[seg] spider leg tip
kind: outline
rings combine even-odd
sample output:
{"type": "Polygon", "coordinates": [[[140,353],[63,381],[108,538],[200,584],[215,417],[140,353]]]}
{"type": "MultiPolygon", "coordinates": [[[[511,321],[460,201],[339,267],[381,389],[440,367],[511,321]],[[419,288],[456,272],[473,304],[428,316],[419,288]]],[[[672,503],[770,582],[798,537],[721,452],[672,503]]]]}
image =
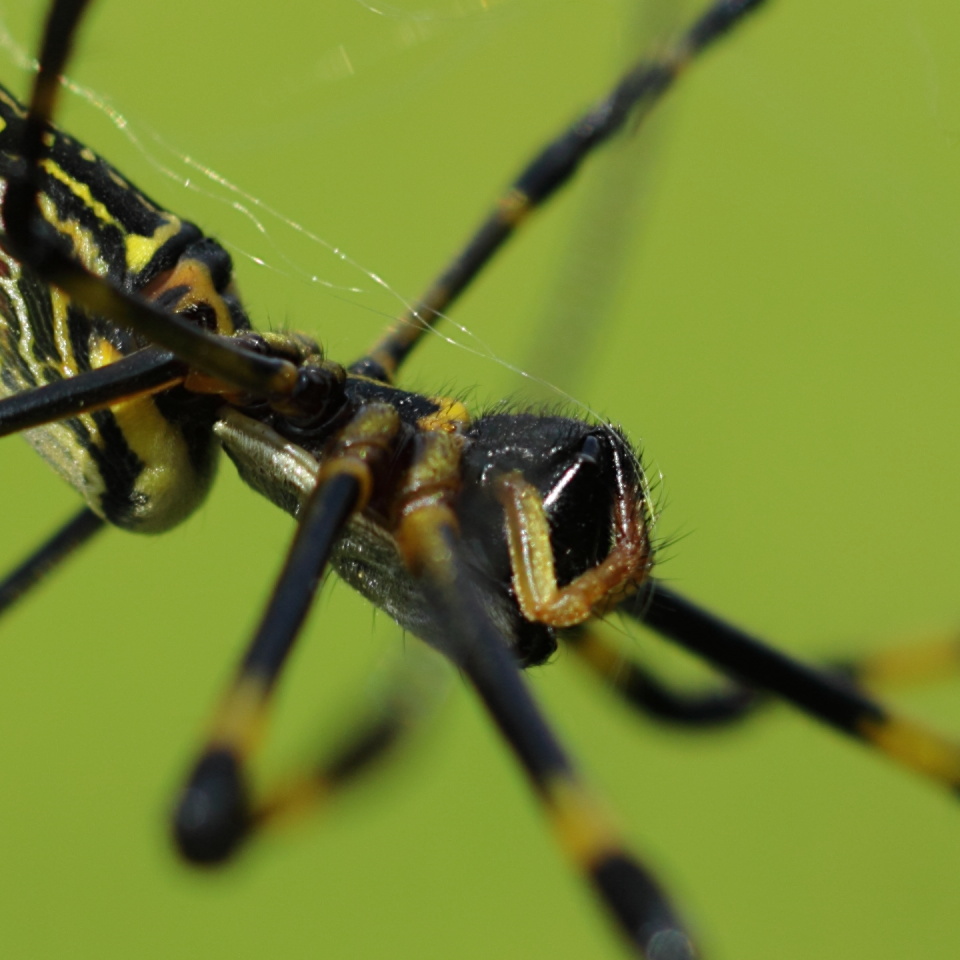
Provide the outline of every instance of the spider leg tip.
{"type": "Polygon", "coordinates": [[[207,752],[198,763],[177,805],[173,825],[174,841],[184,858],[196,865],[216,865],[228,859],[247,834],[251,821],[248,798],[237,759],[232,752],[222,749],[207,752]]]}

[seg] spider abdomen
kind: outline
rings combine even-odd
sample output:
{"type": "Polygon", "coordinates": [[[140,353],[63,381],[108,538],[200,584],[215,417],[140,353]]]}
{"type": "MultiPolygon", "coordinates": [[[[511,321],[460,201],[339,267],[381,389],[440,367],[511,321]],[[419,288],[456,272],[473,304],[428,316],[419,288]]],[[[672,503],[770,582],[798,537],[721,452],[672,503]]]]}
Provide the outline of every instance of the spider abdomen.
{"type": "MultiPolygon", "coordinates": [[[[231,288],[231,261],[225,250],[190,223],[162,209],[92,151],[55,128],[46,133],[49,150],[38,176],[38,231],[96,275],[106,277],[123,290],[136,291],[205,328],[229,336],[250,326],[231,288]]],[[[212,432],[214,404],[176,388],[151,396],[136,397],[105,408],[38,426],[23,433],[30,444],[80,493],[94,512],[116,526],[135,531],[157,533],[178,524],[202,502],[214,473],[217,448],[212,432]]],[[[44,282],[12,256],[0,236],[0,393],[10,396],[99,369],[146,346],[142,338],[102,318],[83,313],[62,292],[44,282]]],[[[5,193],[8,178],[23,171],[18,150],[26,111],[0,86],[0,197],[5,193]]]]}

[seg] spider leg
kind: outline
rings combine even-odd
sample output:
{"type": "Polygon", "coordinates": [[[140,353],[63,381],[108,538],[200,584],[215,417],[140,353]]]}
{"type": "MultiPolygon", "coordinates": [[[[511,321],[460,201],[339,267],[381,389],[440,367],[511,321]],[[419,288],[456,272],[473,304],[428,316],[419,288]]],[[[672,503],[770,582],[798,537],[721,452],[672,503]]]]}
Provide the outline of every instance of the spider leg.
{"type": "MultiPolygon", "coordinates": [[[[66,65],[87,0],[58,0],[51,9],[45,27],[34,85],[26,115],[21,115],[22,127],[18,148],[20,162],[11,169],[0,208],[5,234],[4,243],[11,253],[46,283],[56,286],[84,310],[131,329],[190,362],[191,366],[232,387],[269,397],[289,397],[297,383],[297,366],[288,361],[260,355],[229,337],[215,335],[91,271],[64,248],[62,235],[44,218],[38,202],[46,164],[53,163],[46,146],[59,88],[59,77],[66,65]]],[[[13,102],[7,106],[15,115],[20,109],[13,102]]]]}
{"type": "Polygon", "coordinates": [[[185,365],[168,352],[148,348],[121,358],[104,366],[27,390],[0,400],[0,436],[5,436],[43,424],[65,419],[107,407],[113,404],[135,400],[166,390],[183,382],[186,371],[185,365]]]}
{"type": "Polygon", "coordinates": [[[212,728],[180,799],[175,815],[174,830],[178,845],[187,858],[200,864],[225,860],[255,824],[245,768],[260,742],[273,691],[307,614],[336,540],[349,518],[365,506],[371,494],[375,469],[389,456],[400,423],[396,411],[384,404],[371,404],[361,408],[339,433],[322,465],[313,493],[301,509],[297,533],[258,629],[214,717],[212,728]]]}
{"type": "Polygon", "coordinates": [[[444,465],[458,462],[451,453],[458,439],[450,435],[434,434],[417,437],[421,447],[402,494],[397,539],[405,563],[419,582],[434,612],[426,640],[442,651],[465,673],[523,768],[565,854],[586,878],[634,951],[647,958],[692,958],[695,950],[672,904],[647,869],[628,852],[618,830],[553,733],[523,681],[516,660],[485,606],[475,576],[465,561],[458,537],[458,524],[453,506],[456,489],[455,470],[444,476],[444,465]]]}
{"type": "Polygon", "coordinates": [[[726,727],[753,715],[758,707],[767,702],[768,697],[763,693],[740,684],[729,683],[721,688],[699,691],[676,689],[657,677],[648,669],[626,656],[623,651],[601,634],[596,623],[589,623],[561,631],[558,636],[575,653],[582,664],[631,707],[660,721],[691,729],[726,727]]]}
{"type": "Polygon", "coordinates": [[[0,582],[0,614],[5,612],[30,589],[40,582],[50,573],[105,526],[105,521],[87,507],[81,510],[39,547],[0,582]]]}
{"type": "Polygon", "coordinates": [[[848,678],[854,683],[870,689],[919,685],[945,679],[960,671],[960,633],[955,630],[945,633],[905,638],[900,644],[857,657],[836,659],[829,664],[829,668],[848,678]]]}
{"type": "Polygon", "coordinates": [[[257,830],[288,822],[326,807],[346,789],[365,779],[395,757],[425,725],[435,712],[448,688],[451,674],[449,667],[436,653],[418,643],[412,650],[405,653],[402,663],[386,685],[381,684],[368,698],[369,706],[361,715],[352,719],[334,747],[325,751],[319,760],[293,772],[279,782],[255,803],[251,816],[252,828],[257,830]]]}
{"type": "MultiPolygon", "coordinates": [[[[658,720],[690,729],[725,727],[752,716],[772,701],[768,691],[749,687],[730,679],[721,687],[705,690],[681,689],[664,681],[632,658],[628,652],[606,635],[600,622],[595,620],[559,632],[559,637],[576,655],[581,664],[631,707],[658,720]]],[[[838,679],[869,690],[924,684],[945,679],[960,670],[960,637],[954,632],[905,640],[901,645],[855,657],[825,661],[820,668],[838,679]]]]}
{"type": "Polygon", "coordinates": [[[635,63],[618,81],[613,90],[548,144],[522,171],[495,204],[491,212],[413,306],[400,316],[364,357],[353,364],[350,371],[389,383],[414,347],[468,287],[531,212],[546,203],[575,174],[584,160],[598,147],[632,121],[638,122],[664,95],[688,63],[760,5],[764,0],[717,0],[663,53],[635,63]]]}
{"type": "Polygon", "coordinates": [[[751,635],[693,604],[655,580],[649,582],[648,587],[617,608],[701,657],[725,673],[746,684],[767,691],[790,702],[814,718],[874,748],[902,766],[927,776],[955,791],[960,790],[960,744],[892,712],[840,673],[807,665],[771,647],[751,635]]]}
{"type": "MultiPolygon", "coordinates": [[[[135,400],[167,389],[183,380],[186,367],[169,353],[147,348],[103,367],[28,390],[0,400],[0,437],[43,424],[94,411],[118,402],[135,400]]],[[[84,508],[30,555],[0,583],[0,615],[4,611],[101,529],[105,521],[88,508],[84,508]]]]}

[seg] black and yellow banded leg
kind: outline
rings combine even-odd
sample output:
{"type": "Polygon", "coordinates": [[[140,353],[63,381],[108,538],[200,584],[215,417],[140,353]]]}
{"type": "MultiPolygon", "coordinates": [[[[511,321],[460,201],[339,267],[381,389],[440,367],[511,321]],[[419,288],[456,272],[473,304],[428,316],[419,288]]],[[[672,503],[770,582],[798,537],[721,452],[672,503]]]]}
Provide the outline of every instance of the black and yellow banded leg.
{"type": "Polygon", "coordinates": [[[174,829],[178,845],[186,858],[199,863],[219,862],[229,856],[255,825],[246,769],[261,740],[273,692],[307,614],[334,545],[346,522],[369,502],[377,472],[389,458],[400,420],[392,406],[372,404],[363,407],[339,434],[321,468],[315,490],[302,509],[297,533],[258,629],[235,678],[217,709],[205,748],[193,770],[176,811],[174,829]]]}
{"type": "Polygon", "coordinates": [[[83,508],[20,564],[0,582],[0,615],[4,612],[90,539],[105,526],[105,521],[88,508],[83,508]]]}
{"type": "MultiPolygon", "coordinates": [[[[728,681],[721,687],[700,691],[680,689],[665,682],[644,666],[638,663],[595,620],[560,632],[559,637],[585,667],[631,707],[661,721],[692,729],[723,727],[752,716],[772,701],[769,692],[728,681]]],[[[871,691],[877,691],[924,685],[953,678],[960,670],[960,633],[954,632],[908,638],[897,646],[853,658],[829,660],[820,668],[837,679],[871,691]]]]}
{"type": "Polygon", "coordinates": [[[799,662],[702,609],[656,581],[651,581],[641,593],[620,606],[620,610],[708,661],[723,672],[752,687],[765,690],[792,703],[812,717],[880,751],[898,764],[932,779],[954,791],[960,791],[960,744],[907,718],[898,716],[840,675],[799,662]]]}
{"type": "MultiPolygon", "coordinates": [[[[298,370],[290,361],[259,355],[241,342],[208,331],[175,312],[176,303],[166,308],[125,288],[92,268],[102,252],[94,248],[86,254],[92,262],[82,263],[81,250],[64,250],[62,225],[48,221],[40,203],[43,179],[49,173],[72,186],[78,198],[89,194],[87,184],[76,181],[53,158],[48,144],[58,142],[63,149],[77,149],[74,143],[50,131],[60,83],[87,0],[56,0],[47,19],[32,94],[25,114],[13,101],[4,104],[9,121],[21,127],[16,151],[21,161],[9,174],[0,210],[5,233],[4,248],[45,282],[64,292],[76,306],[95,316],[109,317],[112,322],[130,329],[188,362],[190,366],[234,389],[247,391],[269,398],[290,398],[297,390],[298,370]]],[[[197,229],[169,215],[163,216],[148,198],[135,194],[143,209],[152,210],[162,238],[153,233],[135,237],[143,245],[155,244],[155,252],[180,238],[183,253],[193,250],[189,272],[211,286],[202,245],[191,248],[191,241],[200,238],[197,229]]],[[[86,214],[99,217],[103,225],[123,232],[129,225],[114,221],[118,211],[87,204],[86,214]]],[[[133,194],[133,189],[114,173],[117,188],[133,194]]],[[[212,288],[204,306],[219,298],[220,290],[212,288]]],[[[195,294],[185,290],[184,309],[192,305],[195,294]]],[[[164,265],[173,271],[175,259],[168,251],[164,265]]]]}
{"type": "Polygon", "coordinates": [[[431,329],[533,211],[545,203],[575,175],[583,161],[597,148],[632,121],[637,123],[671,86],[689,62],[764,2],[764,0],[715,0],[674,45],[658,55],[635,63],[619,80],[611,92],[552,141],[525,168],[501,196],[485,220],[415,304],[400,317],[366,355],[351,366],[351,372],[391,383],[398,369],[426,332],[431,329]]]}
{"type": "Polygon", "coordinates": [[[897,644],[885,649],[852,658],[835,660],[828,666],[857,685],[870,689],[897,688],[924,685],[952,678],[960,673],[960,630],[933,634],[921,634],[905,638],[897,644]]]}
{"type": "Polygon", "coordinates": [[[559,637],[577,656],[590,672],[603,681],[604,685],[631,707],[660,721],[685,728],[699,730],[729,726],[754,714],[757,708],[770,698],[764,693],[739,684],[728,683],[715,689],[700,691],[678,689],[666,683],[640,664],[628,658],[624,651],[601,632],[595,621],[559,632],[559,637]]]}
{"type": "Polygon", "coordinates": [[[294,771],[253,802],[251,813],[251,831],[285,826],[307,815],[313,816],[327,808],[345,789],[350,788],[379,770],[419,733],[436,711],[450,686],[451,670],[437,653],[414,640],[412,649],[405,651],[400,667],[393,670],[388,682],[380,684],[367,697],[367,710],[342,725],[345,731],[333,748],[326,750],[317,762],[294,771]]]}
{"type": "MultiPolygon", "coordinates": [[[[589,883],[635,953],[651,960],[692,960],[695,950],[673,906],[650,873],[627,850],[621,834],[603,806],[584,781],[541,714],[525,684],[513,654],[491,620],[475,577],[465,563],[458,538],[456,518],[437,470],[428,468],[429,482],[411,485],[398,530],[398,542],[408,567],[420,583],[434,613],[432,625],[427,628],[429,642],[445,653],[467,676],[526,773],[564,853],[589,883]]],[[[434,448],[442,448],[456,438],[436,435],[427,439],[434,448]]],[[[441,449],[431,460],[434,466],[446,459],[441,449]]]]}

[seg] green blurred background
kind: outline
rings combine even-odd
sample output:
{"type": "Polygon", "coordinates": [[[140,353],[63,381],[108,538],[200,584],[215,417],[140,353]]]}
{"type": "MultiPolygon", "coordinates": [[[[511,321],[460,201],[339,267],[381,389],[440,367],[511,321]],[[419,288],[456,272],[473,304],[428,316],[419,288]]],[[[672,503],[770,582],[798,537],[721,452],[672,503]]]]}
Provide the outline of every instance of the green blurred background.
{"type": "MultiPolygon", "coordinates": [[[[413,361],[405,383],[425,390],[467,389],[476,408],[507,395],[545,397],[506,365],[544,376],[628,430],[663,477],[663,576],[694,597],[803,656],[876,648],[911,629],[956,623],[960,495],[958,275],[960,244],[960,10],[950,0],[780,0],[694,69],[624,160],[611,155],[525,234],[455,313],[502,363],[433,339],[413,361]],[[620,286],[611,283],[617,206],[630,210],[620,286]],[[572,235],[586,237],[595,279],[564,266],[572,235]],[[633,203],[616,191],[624,167],[641,178],[633,203]],[[602,215],[586,227],[577,208],[592,200],[602,215]],[[588,335],[569,356],[571,317],[588,335]],[[598,181],[614,182],[614,201],[594,193],[598,181]]],[[[621,955],[589,894],[563,864],[518,773],[468,691],[457,688],[435,729],[405,763],[319,821],[250,850],[234,868],[209,876],[180,867],[167,844],[164,817],[208,712],[264,601],[293,524],[240,486],[226,465],[208,506],[181,528],[157,540],[111,532],[4,621],[0,654],[0,950],[18,958],[577,958],[621,955]]],[[[160,200],[231,244],[250,311],[261,326],[295,325],[318,335],[336,358],[357,356],[403,297],[413,298],[529,151],[606,87],[634,49],[696,8],[659,0],[639,9],[624,0],[396,0],[387,9],[353,0],[241,5],[215,0],[169,0],[155,5],[103,0],[92,13],[70,75],[121,110],[142,144],[133,144],[80,96],[66,99],[63,122],[160,200]],[[194,157],[284,217],[260,214],[262,232],[237,206],[254,207],[182,163],[194,157]],[[356,270],[290,225],[295,220],[364,267],[356,270]]],[[[783,708],[735,735],[688,737],[639,723],[563,657],[529,679],[566,738],[619,810],[632,841],[657,866],[716,960],[957,957],[960,818],[953,800],[783,708]]],[[[400,631],[342,587],[327,586],[285,687],[266,772],[280,768],[343,717],[400,631]]],[[[7,567],[74,508],[74,497],[21,442],[5,443],[2,562],[7,567]]],[[[912,713],[960,731],[956,684],[897,696],[912,713]]],[[[44,2],[1,0],[0,9],[15,41],[32,49],[44,2]]],[[[7,50],[4,81],[22,92],[28,79],[7,50]]],[[[625,643],[656,657],[657,642],[638,632],[625,643]]]]}

